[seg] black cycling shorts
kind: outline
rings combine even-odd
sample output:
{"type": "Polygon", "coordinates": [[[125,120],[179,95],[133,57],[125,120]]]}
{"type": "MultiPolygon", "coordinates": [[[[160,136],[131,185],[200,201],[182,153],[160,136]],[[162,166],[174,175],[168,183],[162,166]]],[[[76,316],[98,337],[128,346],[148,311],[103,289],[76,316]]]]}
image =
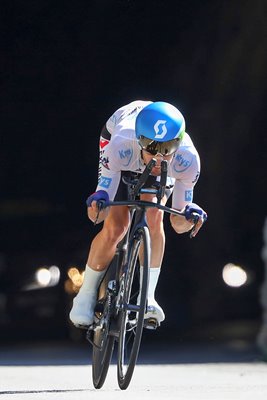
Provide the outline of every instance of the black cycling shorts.
{"type": "MultiPolygon", "coordinates": [[[[129,178],[133,176],[138,178],[141,174],[136,173],[129,171],[121,171],[121,179],[115,196],[114,200],[119,201],[128,200],[127,185],[123,182],[122,178],[124,177],[129,178]]],[[[150,175],[147,180],[147,181],[144,186],[144,188],[157,188],[157,177],[155,176],[150,175]]],[[[173,189],[173,186],[167,186],[165,190],[165,194],[167,198],[168,199],[172,193],[173,189]]]]}

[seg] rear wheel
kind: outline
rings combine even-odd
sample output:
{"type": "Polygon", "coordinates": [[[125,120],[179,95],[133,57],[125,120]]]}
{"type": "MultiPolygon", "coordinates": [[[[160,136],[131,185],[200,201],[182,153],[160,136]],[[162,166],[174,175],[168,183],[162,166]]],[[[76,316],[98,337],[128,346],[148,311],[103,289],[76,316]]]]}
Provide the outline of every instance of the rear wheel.
{"type": "Polygon", "coordinates": [[[117,371],[119,388],[126,389],[131,381],[138,355],[141,341],[144,322],[144,316],[146,307],[148,280],[148,270],[150,263],[150,238],[148,228],[145,227],[138,230],[134,236],[134,238],[130,243],[128,257],[127,267],[124,278],[122,282],[123,286],[121,289],[121,301],[119,315],[119,320],[120,330],[118,344],[118,358],[117,371]],[[139,267],[138,257],[141,243],[143,244],[143,267],[141,270],[139,267]]]}

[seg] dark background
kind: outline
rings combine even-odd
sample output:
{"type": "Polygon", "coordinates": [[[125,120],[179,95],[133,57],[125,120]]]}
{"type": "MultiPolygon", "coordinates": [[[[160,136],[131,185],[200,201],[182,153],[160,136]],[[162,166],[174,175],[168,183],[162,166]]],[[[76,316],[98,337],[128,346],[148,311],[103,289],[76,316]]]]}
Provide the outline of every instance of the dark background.
{"type": "Polygon", "coordinates": [[[263,265],[261,257],[263,223],[266,212],[266,166],[267,34],[266,21],[267,3],[263,0],[243,0],[227,1],[211,0],[163,1],[104,0],[67,2],[43,0],[1,2],[1,70],[0,217],[1,228],[0,247],[0,283],[1,325],[4,338],[11,337],[18,325],[30,337],[70,335],[66,316],[70,300],[64,291],[64,275],[71,264],[84,269],[89,244],[96,231],[86,217],[85,198],[95,189],[98,163],[98,138],[102,126],[115,109],[135,99],[163,100],[175,104],[185,116],[187,128],[201,156],[202,166],[201,177],[196,187],[194,200],[205,208],[210,216],[208,222],[196,239],[174,235],[166,219],[167,243],[164,268],[158,289],[158,299],[166,311],[167,321],[161,331],[188,337],[196,333],[212,339],[224,335],[241,337],[256,334],[261,318],[259,291],[263,278],[263,265]],[[57,264],[62,272],[63,282],[55,289],[21,294],[21,288],[38,266],[57,264]],[[242,265],[251,276],[248,284],[238,289],[227,287],[222,280],[222,268],[228,261],[242,265]],[[44,308],[50,303],[50,314],[40,313],[39,300],[44,308]]]}

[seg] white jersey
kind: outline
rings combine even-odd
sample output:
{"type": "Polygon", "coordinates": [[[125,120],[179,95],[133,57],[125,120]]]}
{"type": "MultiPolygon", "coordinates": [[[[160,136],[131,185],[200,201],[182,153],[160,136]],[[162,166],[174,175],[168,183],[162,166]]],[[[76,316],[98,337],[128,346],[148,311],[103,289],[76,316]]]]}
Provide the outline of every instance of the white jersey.
{"type": "MultiPolygon", "coordinates": [[[[138,114],[143,108],[153,102],[149,101],[135,101],[118,109],[107,121],[106,127],[111,136],[110,140],[104,138],[100,138],[100,153],[99,176],[98,185],[96,190],[104,190],[108,193],[111,200],[115,197],[121,177],[121,171],[125,171],[142,172],[145,168],[141,155],[141,150],[135,132],[135,121],[138,114]]],[[[186,132],[179,147],[169,165],[168,170],[168,179],[174,186],[172,200],[172,207],[180,210],[187,204],[193,202],[193,188],[198,179],[200,172],[200,161],[198,153],[193,144],[188,134],[186,132]]]]}

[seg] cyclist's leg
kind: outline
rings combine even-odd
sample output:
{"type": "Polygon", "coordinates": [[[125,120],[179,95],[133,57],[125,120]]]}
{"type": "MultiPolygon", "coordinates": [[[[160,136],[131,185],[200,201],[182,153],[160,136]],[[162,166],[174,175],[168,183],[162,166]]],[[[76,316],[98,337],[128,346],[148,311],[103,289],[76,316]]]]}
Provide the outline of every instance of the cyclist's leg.
{"type": "MultiPolygon", "coordinates": [[[[163,222],[163,212],[155,208],[151,208],[147,210],[147,221],[149,228],[151,240],[151,266],[149,274],[148,299],[148,311],[145,316],[146,319],[153,318],[157,319],[158,323],[162,322],[165,318],[164,312],[155,299],[155,292],[161,270],[162,261],[164,253],[165,247],[165,234],[163,222]]],[[[157,200],[154,195],[144,194],[142,196],[143,200],[156,202],[157,200]]],[[[165,205],[168,197],[164,197],[161,203],[165,205]]]]}
{"type": "Polygon", "coordinates": [[[121,241],[127,231],[129,223],[129,212],[128,207],[122,206],[115,207],[111,207],[108,215],[104,222],[103,228],[96,236],[92,242],[88,258],[87,264],[92,269],[96,271],[100,271],[105,270],[111,261],[115,253],[117,244],[121,241]]]}
{"type": "MultiPolygon", "coordinates": [[[[151,241],[151,268],[157,268],[161,267],[163,257],[165,248],[165,234],[163,222],[163,218],[164,212],[156,208],[151,208],[147,210],[147,221],[150,233],[151,241]]],[[[140,199],[147,201],[157,202],[156,196],[149,194],[142,194],[140,199]]],[[[167,197],[165,195],[161,202],[161,204],[165,205],[167,201],[167,197]]]]}
{"type": "Polygon", "coordinates": [[[127,230],[129,223],[129,211],[127,207],[121,206],[111,208],[107,217],[104,222],[103,228],[96,236],[92,242],[85,271],[83,283],[78,294],[73,301],[73,306],[70,315],[71,321],[77,326],[88,326],[93,322],[95,302],[96,303],[97,290],[107,267],[111,261],[115,253],[117,244],[120,242],[127,230]]]}

